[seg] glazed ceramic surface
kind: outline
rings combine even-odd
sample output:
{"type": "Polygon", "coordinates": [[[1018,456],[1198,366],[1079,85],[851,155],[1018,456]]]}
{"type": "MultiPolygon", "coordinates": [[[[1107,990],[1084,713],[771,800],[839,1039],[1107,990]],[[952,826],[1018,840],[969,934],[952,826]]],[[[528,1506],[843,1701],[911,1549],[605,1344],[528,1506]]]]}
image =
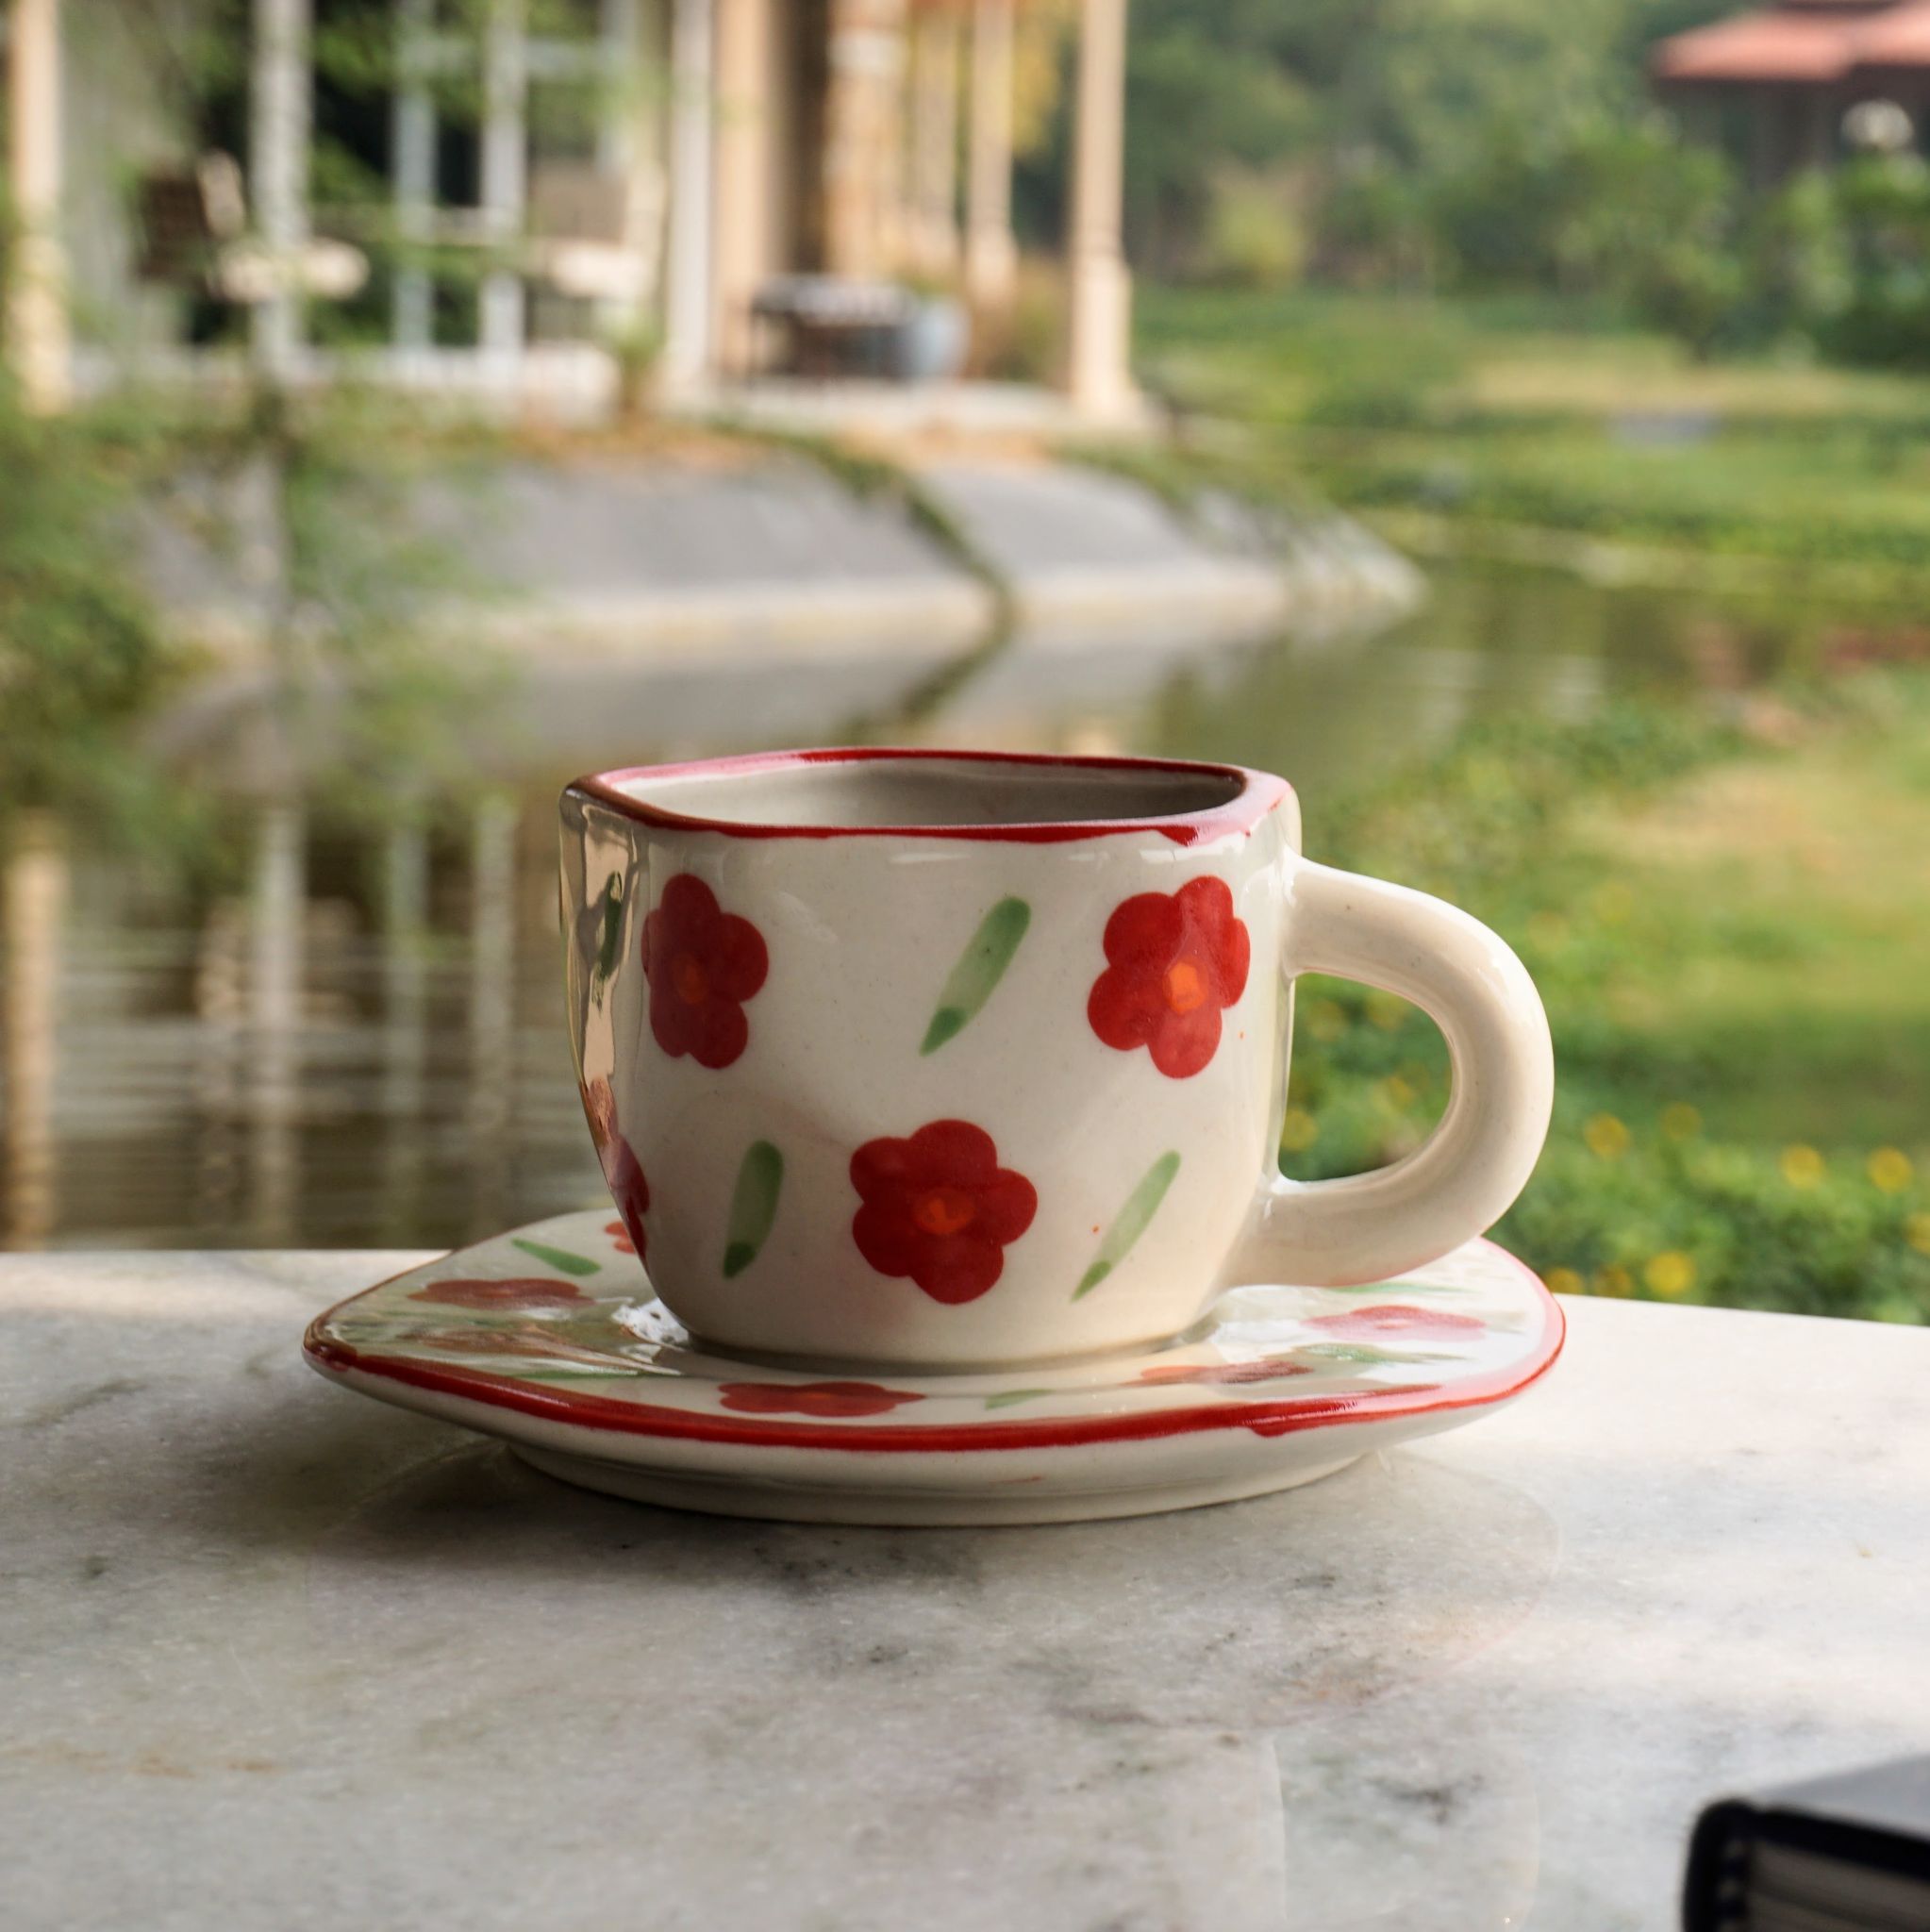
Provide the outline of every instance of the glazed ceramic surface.
{"type": "Polygon", "coordinates": [[[1284,780],[1226,767],[942,753],[798,753],[627,772],[580,781],[564,794],[562,852],[569,1020],[586,1108],[615,1202],[665,1304],[712,1344],[852,1365],[946,1368],[1037,1360],[1144,1344],[1184,1330],[1225,1286],[1250,1281],[1362,1282],[1397,1274],[1477,1235],[1506,1208],[1530,1172],[1547,1123],[1553,1073],[1545,1020],[1525,972],[1500,940],[1439,901],[1305,861],[1295,799],[1284,780]],[[1374,1174],[1303,1187],[1281,1180],[1275,1165],[1294,975],[1308,970],[1354,975],[1419,1001],[1443,1024],[1456,1061],[1456,1093],[1439,1132],[1410,1158],[1374,1174]]]}
{"type": "Polygon", "coordinates": [[[1554,1362],[1564,1333],[1558,1307],[1535,1276],[1495,1245],[1476,1241],[1406,1279],[1345,1290],[1280,1286],[1233,1290],[1196,1332],[1161,1347],[1015,1374],[834,1375],[723,1357],[699,1347],[654,1294],[623,1224],[600,1210],[538,1224],[412,1271],[341,1304],[310,1326],[306,1354],[319,1372],[370,1395],[507,1438],[532,1462],[567,1479],[646,1500],[729,1514],[833,1521],[923,1524],[1048,1521],[1140,1513],[1248,1496],[1312,1480],[1375,1448],[1456,1425],[1520,1393],[1554,1362]]]}

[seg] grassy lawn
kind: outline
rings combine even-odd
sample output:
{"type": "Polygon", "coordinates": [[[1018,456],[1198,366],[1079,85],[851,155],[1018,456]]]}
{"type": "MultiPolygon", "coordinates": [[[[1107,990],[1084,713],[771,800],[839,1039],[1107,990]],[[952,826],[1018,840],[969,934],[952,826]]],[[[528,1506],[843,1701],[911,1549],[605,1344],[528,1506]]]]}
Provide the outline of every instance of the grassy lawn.
{"type": "MultiPolygon", "coordinates": [[[[1445,557],[1514,557],[1654,586],[1654,608],[1785,611],[1810,645],[1698,680],[1641,665],[1640,624],[1603,641],[1639,672],[1574,723],[1483,708],[1446,750],[1393,778],[1313,798],[1310,836],[1321,856],[1444,894],[1494,924],[1522,952],[1548,1001],[1560,1067],[1556,1122],[1539,1170],[1499,1232],[1565,1289],[1930,1322],[1930,384],[1808,368],[1694,366],[1659,340],[1573,325],[1529,308],[1147,291],[1140,307],[1141,359],[1158,385],[1198,411],[1190,444],[1154,475],[1175,491],[1212,480],[1256,491],[1337,497],[1408,545],[1445,557]]],[[[1444,1102],[1447,1070],[1432,1026],[1400,1003],[1337,982],[1304,989],[1285,1148],[1289,1171],[1310,1177],[1373,1165],[1415,1145],[1444,1102]]],[[[1479,578],[1450,573],[1432,622],[1479,621],[1479,578]]],[[[1572,647],[1553,597],[1547,648],[1572,647]]]]}
{"type": "Polygon", "coordinates": [[[1922,1162],[1930,1153],[1924,1086],[1930,1064],[1930,908],[1922,881],[1930,844],[1930,761],[1922,707],[1901,706],[1893,726],[1832,731],[1772,762],[1754,760],[1689,781],[1633,816],[1586,824],[1584,845],[1629,887],[1631,940],[1639,950],[1615,991],[1624,1025],[1645,1042],[1650,1089],[1676,1071],[1685,1086],[1705,1063],[1726,1070],[1720,1087],[1696,1084],[1708,1129],[1729,1138],[1826,1146],[1852,1162],[1879,1143],[1905,1146],[1922,1162]]]}
{"type": "Polygon", "coordinates": [[[1236,458],[1253,474],[1291,473],[1418,548],[1516,555],[1524,530],[1618,546],[1625,572],[1695,575],[1746,560],[1751,577],[1870,594],[1919,591],[1930,571],[1930,381],[1774,364],[1699,367],[1661,338],[1550,325],[1546,312],[1466,304],[1154,290],[1140,302],[1140,353],[1153,381],[1174,400],[1245,429],[1236,458]]]}

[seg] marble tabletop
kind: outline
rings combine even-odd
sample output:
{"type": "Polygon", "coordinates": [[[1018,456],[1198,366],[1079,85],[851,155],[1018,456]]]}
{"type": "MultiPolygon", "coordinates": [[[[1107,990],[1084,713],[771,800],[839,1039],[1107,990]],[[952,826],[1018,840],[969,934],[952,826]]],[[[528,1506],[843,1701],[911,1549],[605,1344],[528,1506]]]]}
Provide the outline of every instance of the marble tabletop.
{"type": "Polygon", "coordinates": [[[1670,1926],[1686,1828],[1705,1797],[1930,1745],[1930,1332],[1658,1306],[1573,1301],[1568,1356],[1542,1386],[1506,1412],[1286,1495],[1166,1517],[1021,1530],[871,1530],[704,1520],[576,1492],[529,1472],[494,1444],[323,1385],[297,1358],[301,1327],[317,1307],[415,1258],[349,1253],[0,1258],[0,1890],[8,1930],[420,1927],[805,1932],[1462,1932],[1526,1924],[1571,1932],[1670,1926]]]}

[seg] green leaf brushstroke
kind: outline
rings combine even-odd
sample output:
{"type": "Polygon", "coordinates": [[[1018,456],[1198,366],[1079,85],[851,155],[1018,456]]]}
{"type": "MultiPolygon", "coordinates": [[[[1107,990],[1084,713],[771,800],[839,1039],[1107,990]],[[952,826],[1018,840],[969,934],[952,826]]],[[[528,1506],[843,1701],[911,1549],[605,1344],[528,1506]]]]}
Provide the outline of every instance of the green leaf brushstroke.
{"type": "Polygon", "coordinates": [[[1438,1353],[1395,1351],[1366,1343],[1320,1342],[1304,1344],[1294,1351],[1295,1357],[1364,1365],[1416,1365],[1456,1360],[1456,1357],[1438,1353]]]}
{"type": "Polygon", "coordinates": [[[624,890],[624,875],[613,870],[606,881],[599,903],[601,927],[597,954],[591,975],[591,988],[594,1000],[600,1006],[621,958],[624,890]]]}
{"type": "Polygon", "coordinates": [[[1125,1257],[1156,1215],[1182,1162],[1177,1151],[1168,1151],[1153,1163],[1132,1191],[1104,1235],[1097,1255],[1075,1290],[1072,1299],[1078,1300],[1101,1283],[1125,1257]]]}
{"type": "Polygon", "coordinates": [[[997,1392],[988,1397],[985,1402],[985,1407],[989,1410],[996,1409],[1040,1397],[1054,1392],[1047,1389],[1020,1389],[997,1392]]]}
{"type": "Polygon", "coordinates": [[[744,1155],[735,1185],[728,1215],[723,1272],[726,1278],[736,1277],[755,1260],[774,1224],[784,1169],[782,1154],[773,1143],[762,1140],[753,1142],[744,1155]]]}
{"type": "Polygon", "coordinates": [[[954,1038],[979,1012],[1007,971],[1029,925],[1031,914],[1028,903],[1010,895],[995,904],[987,913],[948,976],[919,1052],[929,1055],[954,1038]]]}
{"type": "Polygon", "coordinates": [[[585,1257],[518,1237],[511,1240],[513,1246],[562,1273],[574,1276],[586,1276],[600,1272],[601,1264],[585,1257]]]}

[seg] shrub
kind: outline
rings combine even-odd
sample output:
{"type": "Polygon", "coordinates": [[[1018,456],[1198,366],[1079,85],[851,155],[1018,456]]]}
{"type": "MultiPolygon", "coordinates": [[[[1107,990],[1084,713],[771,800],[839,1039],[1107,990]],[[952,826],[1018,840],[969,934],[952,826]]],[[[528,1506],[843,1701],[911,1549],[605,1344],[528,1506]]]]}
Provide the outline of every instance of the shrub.
{"type": "Polygon", "coordinates": [[[7,480],[0,520],[0,819],[25,809],[56,810],[71,816],[139,820],[139,764],[130,743],[133,726],[162,694],[168,658],[149,606],[125,570],[125,506],[98,450],[71,424],[29,419],[0,399],[0,473],[7,480]]]}

